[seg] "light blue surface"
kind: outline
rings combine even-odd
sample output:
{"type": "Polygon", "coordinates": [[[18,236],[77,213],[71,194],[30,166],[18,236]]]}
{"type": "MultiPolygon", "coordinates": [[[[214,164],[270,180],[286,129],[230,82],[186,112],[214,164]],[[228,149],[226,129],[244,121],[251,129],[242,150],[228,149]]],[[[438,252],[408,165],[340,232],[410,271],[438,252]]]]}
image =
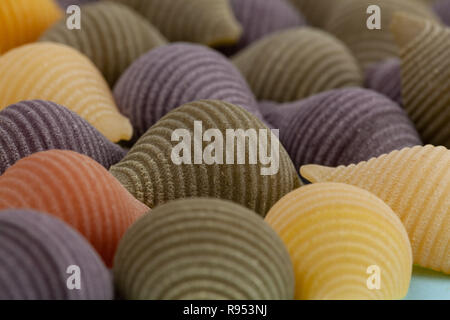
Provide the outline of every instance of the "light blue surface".
{"type": "Polygon", "coordinates": [[[413,270],[413,274],[408,294],[405,299],[410,300],[450,300],[450,275],[445,275],[445,274],[426,269],[421,268],[415,266],[413,270]]]}

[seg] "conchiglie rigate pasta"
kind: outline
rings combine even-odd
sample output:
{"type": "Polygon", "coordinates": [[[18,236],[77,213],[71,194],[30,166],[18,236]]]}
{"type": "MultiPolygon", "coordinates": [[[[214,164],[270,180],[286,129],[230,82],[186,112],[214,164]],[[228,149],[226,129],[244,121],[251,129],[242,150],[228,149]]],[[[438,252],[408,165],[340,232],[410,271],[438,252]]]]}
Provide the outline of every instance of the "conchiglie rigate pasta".
{"type": "Polygon", "coordinates": [[[302,187],[290,193],[277,202],[267,215],[266,220],[278,233],[287,247],[293,262],[296,281],[296,299],[401,299],[406,295],[410,282],[412,266],[412,256],[410,243],[404,227],[398,217],[384,202],[365,190],[344,184],[334,183],[320,183],[302,187]],[[380,272],[379,289],[375,290],[372,286],[377,286],[376,280],[369,279],[372,272],[380,272]]]}
{"type": "Polygon", "coordinates": [[[46,212],[61,219],[84,235],[101,256],[107,265],[111,266],[115,251],[120,239],[127,229],[139,216],[148,211],[147,207],[132,197],[108,171],[99,164],[90,158],[72,151],[52,150],[37,153],[22,159],[8,169],[0,178],[0,209],[9,209],[13,208],[30,209],[46,212]]]}
{"type": "Polygon", "coordinates": [[[153,48],[166,43],[162,35],[146,20],[127,6],[110,2],[99,2],[82,6],[82,30],[72,30],[67,28],[65,20],[59,22],[44,33],[40,40],[61,43],[77,49],[88,57],[102,73],[111,87],[127,67],[140,56],[153,48]]]}
{"type": "Polygon", "coordinates": [[[170,112],[149,129],[137,142],[121,162],[111,167],[110,172],[139,200],[151,208],[175,199],[190,197],[211,197],[231,200],[255,211],[264,216],[273,204],[284,195],[299,186],[300,182],[292,162],[276,136],[259,120],[244,109],[226,102],[213,100],[203,100],[188,103],[170,112]],[[218,142],[214,159],[204,160],[212,145],[194,132],[201,131],[200,136],[210,129],[215,131],[213,140],[222,141],[223,145],[218,142]],[[249,129],[249,137],[253,136],[252,132],[261,137],[258,139],[259,149],[269,157],[267,163],[255,154],[255,149],[250,150],[250,138],[240,143],[249,129]],[[194,144],[194,140],[200,142],[200,159],[196,156],[198,148],[194,144]],[[227,139],[227,130],[232,130],[233,134],[227,139]],[[250,160],[251,153],[257,157],[250,160]],[[235,131],[242,129],[241,133],[235,131]]]}
{"type": "Polygon", "coordinates": [[[298,100],[328,90],[345,87],[362,85],[362,75],[356,61],[344,45],[334,37],[320,30],[307,27],[286,30],[274,33],[254,43],[233,57],[233,61],[245,77],[258,100],[270,100],[280,102],[288,102],[298,100]]]}
{"type": "Polygon", "coordinates": [[[56,3],[52,0],[0,0],[0,55],[11,49],[30,42],[36,41],[44,31],[63,16],[62,12],[56,3]]]}
{"type": "Polygon", "coordinates": [[[88,58],[69,46],[47,42],[40,42],[21,46],[10,51],[0,57],[0,110],[12,104],[25,100],[39,99],[52,101],[66,107],[75,112],[94,126],[106,137],[113,142],[130,139],[132,135],[132,127],[129,121],[119,113],[108,85],[98,70],[88,58]]]}
{"type": "Polygon", "coordinates": [[[210,46],[216,46],[234,44],[238,41],[242,33],[242,28],[236,20],[233,14],[228,0],[169,0],[111,0],[125,4],[131,7],[144,16],[154,25],[158,28],[165,37],[172,42],[181,41],[195,42],[210,46]]]}
{"type": "Polygon", "coordinates": [[[402,95],[405,108],[422,137],[425,143],[444,146],[450,149],[450,29],[422,19],[403,14],[395,15],[392,26],[393,32],[400,49],[400,53],[402,61],[402,95]]]}
{"type": "Polygon", "coordinates": [[[294,278],[291,261],[287,251],[278,235],[255,213],[241,206],[225,200],[193,198],[177,200],[158,207],[138,221],[128,230],[121,242],[114,263],[114,273],[117,292],[122,298],[131,299],[171,300],[212,299],[255,299],[259,300],[294,299],[294,278]]]}
{"type": "Polygon", "coordinates": [[[0,176],[9,167],[19,160],[34,153],[53,149],[70,150],[89,156],[108,169],[112,165],[120,161],[125,155],[125,151],[108,140],[87,122],[75,113],[64,107],[49,101],[33,100],[19,102],[8,107],[0,112],[0,176]]]}
{"type": "Polygon", "coordinates": [[[113,284],[109,271],[103,263],[97,253],[81,235],[66,224],[59,220],[44,213],[28,210],[1,210],[0,215],[0,300],[44,300],[113,299],[113,284]],[[70,290],[67,284],[68,271],[73,272],[70,266],[78,266],[81,273],[79,290],[70,290]]]}
{"type": "Polygon", "coordinates": [[[413,251],[415,264],[449,274],[450,270],[450,151],[444,147],[436,147],[429,145],[423,147],[419,146],[392,152],[359,164],[334,168],[315,165],[309,165],[301,167],[301,175],[311,182],[339,182],[351,184],[367,190],[376,195],[388,204],[401,219],[409,235],[413,251]]]}

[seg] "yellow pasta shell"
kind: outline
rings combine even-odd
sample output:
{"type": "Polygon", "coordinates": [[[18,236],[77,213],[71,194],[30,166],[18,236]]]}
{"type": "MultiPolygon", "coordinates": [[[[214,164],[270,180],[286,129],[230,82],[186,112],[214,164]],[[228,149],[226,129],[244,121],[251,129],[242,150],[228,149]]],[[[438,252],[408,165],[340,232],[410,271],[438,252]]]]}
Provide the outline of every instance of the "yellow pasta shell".
{"type": "Polygon", "coordinates": [[[436,145],[442,145],[450,149],[450,28],[443,27],[435,23],[404,14],[399,14],[394,17],[392,28],[396,41],[399,45],[402,62],[401,72],[402,80],[402,94],[405,109],[417,128],[424,142],[436,145]]]}
{"type": "Polygon", "coordinates": [[[54,0],[0,0],[0,54],[18,46],[37,40],[40,35],[50,26],[55,22],[62,17],[62,13],[58,6],[54,0]]]}
{"type": "Polygon", "coordinates": [[[423,267],[429,268],[449,274],[450,270],[450,151],[444,147],[436,147],[429,145],[403,149],[392,152],[359,164],[334,168],[312,165],[303,166],[300,171],[302,176],[311,182],[340,182],[354,185],[372,192],[388,204],[401,219],[409,235],[411,241],[415,263],[423,267]]]}
{"type": "Polygon", "coordinates": [[[412,270],[412,253],[407,233],[400,220],[386,204],[374,195],[360,188],[340,183],[319,183],[302,187],[290,193],[277,202],[267,215],[266,220],[278,233],[287,247],[293,262],[296,279],[296,299],[401,299],[407,294],[412,270]],[[379,288],[372,281],[373,272],[372,268],[378,268],[379,276],[379,288]]]}
{"type": "Polygon", "coordinates": [[[77,51],[65,45],[46,42],[25,45],[11,50],[0,58],[0,110],[19,101],[39,99],[52,101],[66,107],[75,112],[94,126],[106,137],[113,142],[130,139],[132,135],[132,127],[128,119],[121,115],[118,111],[108,85],[98,70],[89,59],[77,51]]]}

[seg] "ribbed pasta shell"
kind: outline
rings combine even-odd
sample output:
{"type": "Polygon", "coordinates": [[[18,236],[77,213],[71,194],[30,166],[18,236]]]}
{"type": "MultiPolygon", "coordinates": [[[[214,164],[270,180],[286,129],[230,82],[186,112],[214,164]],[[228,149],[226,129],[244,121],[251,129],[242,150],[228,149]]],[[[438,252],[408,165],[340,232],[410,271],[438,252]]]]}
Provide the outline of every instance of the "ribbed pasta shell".
{"type": "Polygon", "coordinates": [[[279,138],[282,144],[286,149],[297,168],[306,164],[318,164],[332,166],[347,165],[364,161],[391,151],[422,144],[420,139],[413,125],[402,108],[389,99],[371,90],[355,88],[332,90],[297,102],[276,106],[263,106],[266,119],[274,128],[279,128],[280,132],[279,138]]]}
{"type": "Polygon", "coordinates": [[[271,100],[279,102],[286,102],[298,100],[320,92],[332,89],[353,86],[358,86],[362,84],[362,76],[358,66],[351,54],[343,44],[332,36],[319,30],[307,27],[302,27],[274,33],[256,42],[242,51],[233,58],[233,62],[243,74],[249,83],[258,100],[271,100]]]}
{"type": "Polygon", "coordinates": [[[108,169],[112,165],[120,161],[125,155],[125,151],[108,140],[86,121],[66,108],[51,102],[39,100],[25,101],[10,106],[0,112],[0,176],[9,167],[22,158],[38,152],[52,149],[71,150],[84,154],[92,158],[108,169]]]}
{"type": "Polygon", "coordinates": [[[0,57],[0,110],[19,101],[36,99],[49,100],[64,106],[77,113],[100,131],[105,137],[114,142],[131,139],[132,133],[132,127],[128,120],[119,113],[109,88],[101,74],[90,61],[89,59],[74,49],[61,44],[43,42],[25,45],[12,50],[0,57]]]}
{"type": "Polygon", "coordinates": [[[109,272],[96,252],[80,234],[61,221],[43,213],[29,210],[2,210],[0,214],[0,300],[60,300],[91,299],[113,299],[113,285],[109,272]],[[79,266],[81,288],[72,290],[68,288],[67,283],[73,271],[66,272],[70,266],[79,266]]]}
{"type": "Polygon", "coordinates": [[[450,1],[448,0],[438,0],[434,3],[433,8],[435,12],[441,20],[444,23],[448,26],[450,26],[450,1]]]}
{"type": "Polygon", "coordinates": [[[330,15],[338,4],[344,0],[288,0],[305,16],[308,23],[314,26],[319,27],[323,26],[327,21],[330,15]]]}
{"type": "Polygon", "coordinates": [[[217,299],[261,300],[290,299],[294,298],[294,277],[291,261],[287,251],[278,235],[255,213],[239,205],[224,200],[195,198],[174,201],[157,208],[134,224],[127,232],[121,242],[114,263],[114,275],[117,292],[122,297],[128,299],[162,299],[166,300],[217,299]]]}
{"type": "MultiPolygon", "coordinates": [[[[211,197],[231,200],[255,211],[261,215],[265,215],[272,205],[284,195],[299,186],[299,179],[292,163],[283,147],[279,145],[279,169],[277,173],[272,175],[261,175],[261,169],[270,167],[259,162],[251,164],[249,160],[249,140],[245,142],[245,164],[238,164],[236,157],[238,153],[244,150],[237,151],[234,156],[234,164],[227,164],[225,141],[227,129],[235,130],[240,129],[244,130],[253,129],[257,131],[267,129],[267,141],[259,140],[269,151],[277,146],[272,139],[276,139],[262,122],[240,107],[225,102],[212,100],[204,100],[186,104],[170,112],[146,132],[138,141],[122,161],[111,167],[110,172],[139,200],[152,208],[171,200],[190,197],[211,197]],[[189,155],[192,164],[184,164],[176,165],[171,158],[173,148],[180,143],[171,141],[173,132],[178,129],[186,129],[194,141],[194,121],[202,121],[203,132],[209,129],[219,129],[224,139],[223,164],[206,164],[203,160],[201,164],[194,164],[193,155],[189,155]]],[[[211,143],[203,142],[202,155],[205,147],[211,143]]]]}
{"type": "Polygon", "coordinates": [[[0,55],[11,49],[30,42],[37,40],[42,33],[55,22],[62,17],[62,12],[58,7],[54,0],[0,0],[0,55]]]}
{"type": "Polygon", "coordinates": [[[320,183],[299,188],[282,198],[268,213],[266,220],[278,233],[287,247],[294,265],[296,280],[296,299],[401,299],[407,294],[411,277],[412,263],[411,245],[404,227],[393,211],[381,200],[365,190],[344,184],[336,183],[320,183]],[[380,274],[380,289],[370,289],[367,283],[370,276],[367,271],[370,266],[378,266],[380,274]]]}
{"type": "Polygon", "coordinates": [[[72,5],[76,5],[81,6],[89,3],[98,2],[98,0],[57,0],[58,4],[64,9],[72,5]]]}
{"type": "Polygon", "coordinates": [[[173,42],[180,41],[195,42],[210,46],[216,46],[233,44],[238,41],[242,33],[242,28],[236,20],[231,9],[228,0],[169,0],[112,0],[128,5],[146,17],[151,23],[157,27],[166,38],[173,42]]]}
{"type": "Polygon", "coordinates": [[[306,24],[303,15],[292,6],[288,1],[282,0],[231,0],[230,3],[236,18],[243,27],[243,33],[237,45],[220,50],[228,55],[235,53],[267,35],[276,31],[304,25],[306,24]]]}
{"type": "Polygon", "coordinates": [[[401,61],[397,58],[390,58],[375,64],[371,66],[366,70],[365,81],[365,87],[376,91],[385,95],[400,105],[403,105],[403,103],[401,91],[402,91],[401,84],[401,61]]]}
{"type": "Polygon", "coordinates": [[[149,210],[146,206],[135,199],[98,163],[86,156],[70,151],[52,150],[37,153],[18,161],[15,165],[11,166],[0,178],[0,209],[17,208],[33,209],[49,213],[61,219],[76,229],[85,236],[102,257],[106,264],[110,267],[118,242],[128,227],[142,214],[149,210]]]}
{"type": "Polygon", "coordinates": [[[114,89],[114,96],[121,112],[130,118],[135,130],[135,134],[138,138],[144,133],[163,116],[172,110],[185,103],[202,99],[214,99],[226,101],[241,106],[262,119],[257,103],[245,80],[233,64],[220,54],[204,46],[189,44],[171,44],[150,51],[131,65],[119,80],[114,89]]]}
{"type": "Polygon", "coordinates": [[[160,32],[142,17],[126,6],[109,2],[99,2],[82,6],[82,30],[71,30],[67,28],[65,20],[59,22],[46,31],[40,40],[61,43],[77,49],[91,59],[91,60],[103,74],[111,87],[130,64],[140,56],[153,48],[166,43],[160,32]]]}
{"type": "Polygon", "coordinates": [[[393,15],[398,11],[408,13],[434,21],[438,20],[429,7],[419,1],[413,0],[338,0],[342,2],[335,8],[324,26],[325,30],[333,34],[344,42],[351,50],[362,67],[365,69],[373,63],[379,62],[387,58],[398,56],[398,50],[389,28],[393,15]],[[381,11],[381,30],[371,30],[366,26],[366,22],[370,15],[365,12],[370,5],[376,5],[380,7],[381,11]]]}
{"type": "Polygon", "coordinates": [[[302,166],[301,175],[311,182],[322,182],[327,181],[348,183],[365,189],[375,194],[383,200],[397,213],[404,224],[411,240],[414,256],[414,262],[421,266],[450,274],[450,151],[444,147],[435,147],[428,145],[423,147],[419,146],[392,152],[359,164],[346,167],[331,168],[314,165],[302,166]]]}
{"type": "Polygon", "coordinates": [[[393,23],[392,28],[401,51],[402,65],[402,91],[404,106],[410,117],[415,124],[425,143],[444,146],[450,149],[450,29],[441,27],[431,22],[404,15],[397,15],[393,23]]]}

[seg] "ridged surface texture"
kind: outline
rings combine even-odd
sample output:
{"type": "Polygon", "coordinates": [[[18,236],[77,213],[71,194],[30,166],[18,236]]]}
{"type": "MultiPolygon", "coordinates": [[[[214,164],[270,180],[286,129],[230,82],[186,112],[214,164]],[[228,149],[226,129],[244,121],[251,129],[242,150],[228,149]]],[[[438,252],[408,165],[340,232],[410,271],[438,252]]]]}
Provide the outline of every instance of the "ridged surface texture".
{"type": "Polygon", "coordinates": [[[37,153],[18,161],[15,165],[11,166],[0,178],[0,209],[19,208],[36,210],[46,212],[66,222],[85,236],[102,257],[106,264],[110,267],[118,242],[128,227],[142,214],[148,211],[147,207],[135,199],[100,165],[88,157],[71,151],[52,150],[37,153]]]}
{"type": "Polygon", "coordinates": [[[52,149],[71,150],[89,156],[101,164],[107,169],[112,165],[120,161],[127,154],[123,149],[109,141],[87,122],[75,113],[64,107],[51,102],[38,100],[24,101],[10,106],[0,112],[0,176],[9,167],[22,158],[38,152],[52,149]]]}
{"type": "Polygon", "coordinates": [[[285,300],[294,298],[294,277],[291,260],[287,251],[278,235],[255,213],[239,205],[224,200],[195,198],[174,201],[157,208],[134,224],[127,232],[120,244],[114,263],[114,272],[116,288],[119,295],[127,299],[138,299],[189,300],[193,299],[248,300],[285,300]]]}
{"type": "Polygon", "coordinates": [[[127,6],[109,2],[99,2],[82,6],[82,30],[71,30],[67,28],[65,20],[59,22],[44,33],[40,40],[61,43],[74,48],[86,55],[97,67],[103,74],[110,86],[112,86],[129,65],[140,56],[150,50],[166,43],[162,35],[146,20],[127,6]]]}
{"type": "Polygon", "coordinates": [[[288,0],[306,17],[307,23],[313,26],[320,27],[326,23],[329,16],[333,11],[336,6],[341,0],[288,0]]]}
{"type": "Polygon", "coordinates": [[[402,67],[402,91],[404,106],[410,117],[415,124],[425,143],[444,146],[450,149],[450,29],[439,26],[430,22],[405,15],[398,15],[394,21],[392,28],[401,51],[402,67]]]}
{"type": "Polygon", "coordinates": [[[0,110],[19,101],[37,99],[48,100],[62,105],[72,110],[88,121],[110,140],[114,142],[131,139],[132,133],[132,127],[129,121],[119,113],[108,85],[98,70],[87,57],[72,48],[65,45],[46,42],[25,45],[14,49],[0,57],[0,110]]]}
{"type": "Polygon", "coordinates": [[[37,40],[42,33],[49,27],[63,16],[62,12],[56,3],[52,0],[0,0],[0,55],[11,49],[30,42],[37,40]]]}
{"type": "Polygon", "coordinates": [[[428,145],[423,147],[419,146],[392,152],[359,164],[334,168],[309,165],[301,168],[301,175],[311,182],[342,182],[358,186],[372,192],[386,202],[399,216],[408,232],[413,250],[415,264],[449,274],[450,270],[450,151],[444,147],[435,147],[428,145]]]}
{"type": "Polygon", "coordinates": [[[154,25],[159,29],[164,36],[172,42],[180,41],[195,42],[210,46],[216,46],[234,44],[238,41],[242,33],[242,28],[235,18],[228,0],[169,0],[112,0],[128,5],[144,16],[154,25]]]}
{"type": "Polygon", "coordinates": [[[44,213],[27,210],[2,210],[0,214],[0,300],[46,300],[113,299],[113,289],[112,280],[109,272],[96,252],[82,236],[64,223],[44,213]],[[70,278],[74,271],[67,272],[68,268],[75,265],[80,268],[80,290],[72,290],[68,289],[67,283],[73,283],[70,278]]]}
{"type": "Polygon", "coordinates": [[[245,80],[233,64],[220,54],[206,47],[192,44],[170,44],[151,51],[132,64],[120,79],[114,89],[114,96],[121,112],[130,118],[135,130],[137,138],[143,134],[165,114],[185,103],[202,99],[214,99],[226,101],[243,107],[258,117],[262,118],[254,96],[245,80]]]}
{"type": "Polygon", "coordinates": [[[344,45],[332,36],[322,31],[308,27],[301,27],[274,33],[256,42],[236,55],[232,60],[245,77],[258,100],[271,100],[279,102],[288,102],[298,100],[320,92],[341,87],[358,86],[362,84],[362,76],[356,61],[344,45]]]}
{"type": "Polygon", "coordinates": [[[85,5],[89,3],[97,2],[100,0],[57,0],[58,4],[62,7],[61,8],[65,9],[70,6],[72,5],[76,5],[81,6],[85,5]]]}
{"type": "MultiPolygon", "coordinates": [[[[186,104],[169,113],[143,135],[122,161],[111,167],[110,172],[139,200],[152,208],[170,200],[189,197],[212,197],[231,200],[255,211],[261,215],[265,215],[272,205],[284,195],[299,186],[300,181],[291,160],[282,146],[277,146],[278,140],[261,121],[240,107],[222,101],[204,100],[186,104]],[[234,130],[241,129],[245,131],[252,129],[257,132],[262,128],[262,139],[258,139],[259,147],[269,157],[272,152],[272,165],[278,162],[278,169],[275,174],[263,175],[263,169],[269,169],[271,164],[263,164],[260,156],[254,165],[250,160],[249,138],[242,145],[245,149],[232,154],[226,146],[226,140],[237,146],[236,139],[227,139],[226,129],[234,130]],[[223,152],[218,148],[217,156],[222,156],[222,164],[215,162],[208,164],[203,159],[195,164],[195,139],[201,147],[201,158],[210,142],[200,142],[194,135],[195,121],[201,121],[201,128],[204,134],[208,129],[218,129],[223,138],[223,152]],[[173,150],[183,143],[192,150],[187,156],[182,152],[175,152],[177,156],[183,154],[191,164],[185,162],[178,165],[172,160],[173,150]],[[173,132],[178,129],[184,129],[191,138],[191,142],[184,140],[172,141],[173,132]],[[241,159],[241,165],[236,155],[244,155],[246,159],[241,159]],[[234,160],[232,164],[227,159],[234,160]]],[[[236,136],[241,140],[243,133],[236,136]]]]}
{"type": "Polygon", "coordinates": [[[389,28],[392,20],[393,15],[397,12],[404,12],[435,21],[439,21],[429,7],[421,2],[416,0],[340,0],[340,4],[336,6],[324,25],[324,29],[333,34],[344,42],[351,50],[362,67],[365,69],[373,63],[379,62],[387,58],[398,56],[398,50],[389,28]],[[368,7],[372,5],[377,5],[380,9],[380,30],[376,29],[372,30],[367,27],[366,23],[370,16],[367,12],[368,7]]]}
{"type": "Polygon", "coordinates": [[[383,94],[399,104],[399,105],[403,105],[402,95],[401,72],[401,61],[397,58],[390,58],[375,64],[371,66],[366,70],[365,79],[365,87],[376,91],[383,94]]]}
{"type": "Polygon", "coordinates": [[[300,101],[288,104],[260,106],[267,121],[275,128],[279,128],[280,132],[279,137],[282,144],[286,149],[297,168],[306,164],[318,164],[330,166],[347,165],[360,162],[392,151],[422,144],[418,134],[413,125],[402,108],[386,97],[371,90],[355,88],[332,90],[300,101]]]}
{"type": "Polygon", "coordinates": [[[450,26],[450,1],[448,0],[438,0],[434,3],[433,8],[436,14],[438,15],[442,22],[449,26],[450,26]]]}
{"type": "Polygon", "coordinates": [[[306,25],[303,15],[290,4],[289,1],[283,0],[232,0],[230,1],[235,17],[243,27],[243,33],[237,45],[230,47],[220,50],[228,55],[235,53],[267,35],[276,31],[306,25]]]}
{"type": "Polygon", "coordinates": [[[317,300],[346,299],[400,299],[406,296],[411,278],[412,266],[411,246],[405,229],[400,220],[386,204],[378,198],[365,190],[344,184],[336,183],[320,183],[299,188],[281,199],[268,213],[266,220],[278,233],[287,247],[294,265],[296,280],[296,298],[317,300]],[[380,273],[380,286],[378,290],[371,289],[367,282],[370,275],[366,271],[372,266],[377,266],[380,273]]]}

